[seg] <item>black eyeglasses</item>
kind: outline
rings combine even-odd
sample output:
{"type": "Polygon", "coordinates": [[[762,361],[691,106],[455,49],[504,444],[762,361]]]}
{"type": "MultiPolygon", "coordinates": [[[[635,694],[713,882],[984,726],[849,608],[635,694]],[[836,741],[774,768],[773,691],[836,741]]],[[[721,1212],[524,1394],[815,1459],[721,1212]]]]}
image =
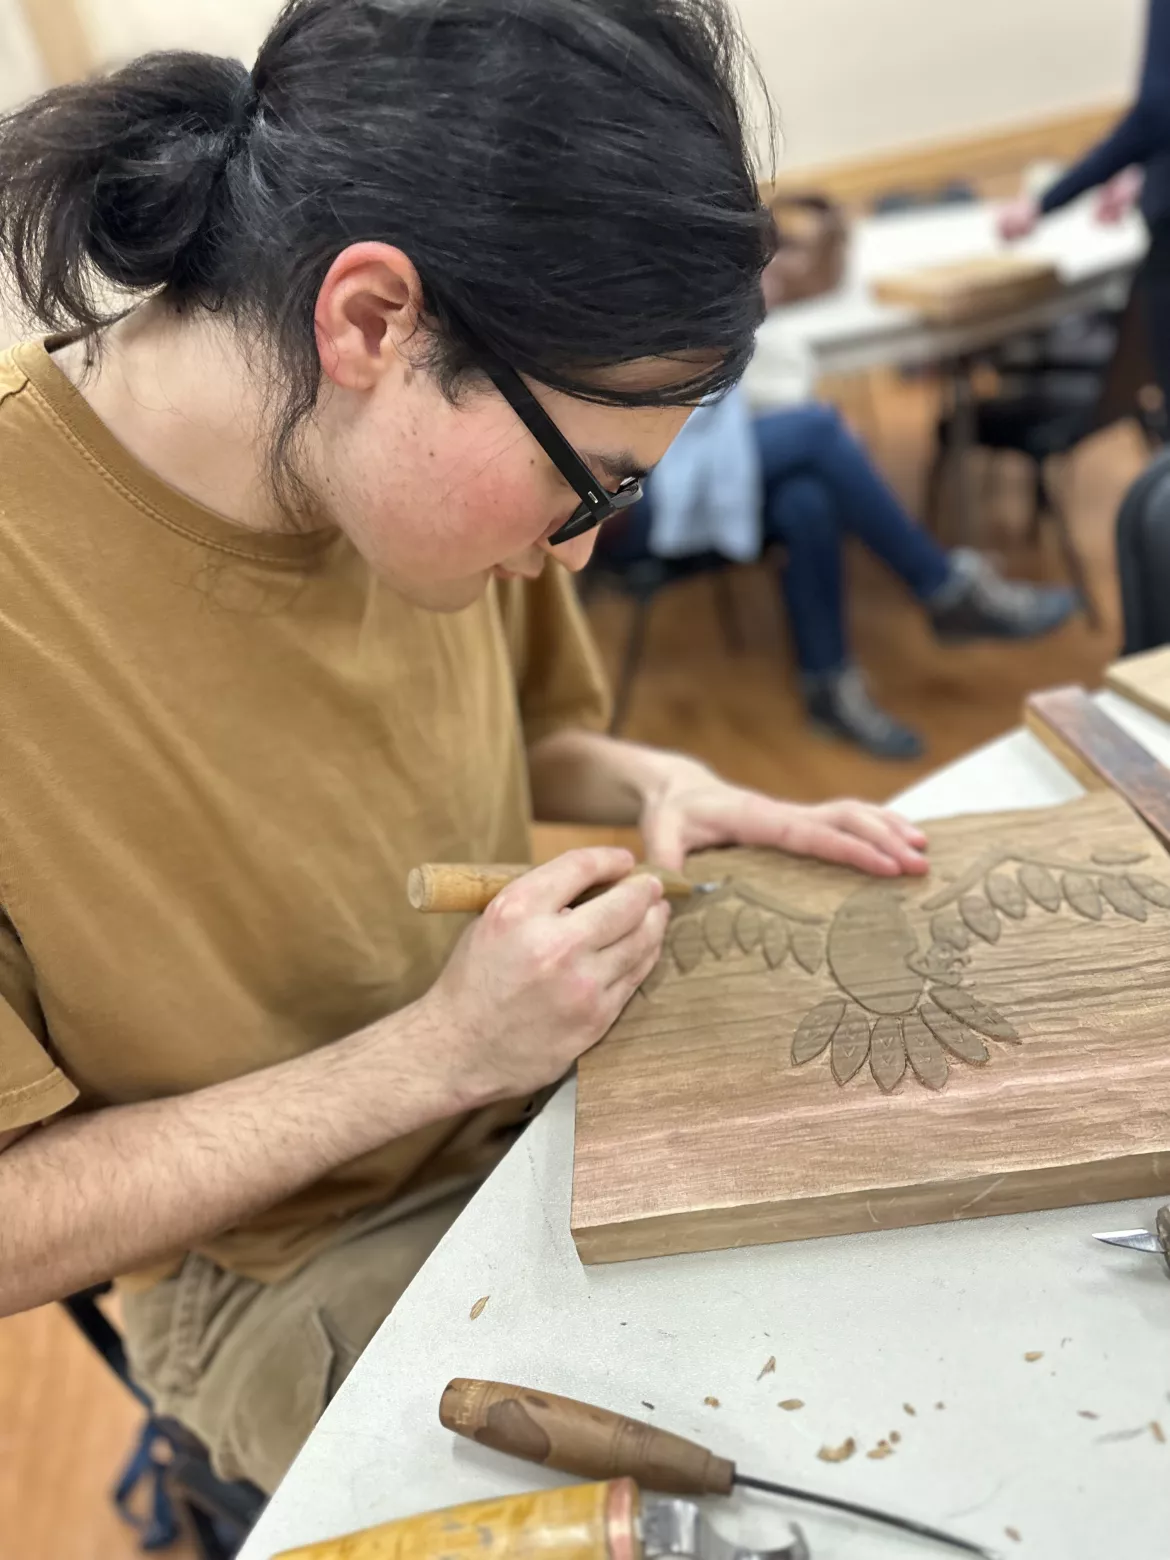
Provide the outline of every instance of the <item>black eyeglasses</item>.
{"type": "Polygon", "coordinates": [[[517,373],[467,333],[474,346],[480,365],[555,466],[582,500],[572,514],[548,539],[550,545],[559,545],[585,533],[638,502],[643,496],[643,483],[639,477],[625,477],[615,491],[608,490],[598,482],[590,469],[565,438],[517,373]]]}

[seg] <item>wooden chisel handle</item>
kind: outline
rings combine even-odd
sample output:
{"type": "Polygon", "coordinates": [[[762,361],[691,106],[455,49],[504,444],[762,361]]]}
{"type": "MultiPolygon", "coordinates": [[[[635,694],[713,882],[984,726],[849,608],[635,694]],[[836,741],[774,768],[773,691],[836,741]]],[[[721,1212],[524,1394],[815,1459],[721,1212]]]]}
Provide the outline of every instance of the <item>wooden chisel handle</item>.
{"type": "Polygon", "coordinates": [[[504,1383],[458,1378],[450,1382],[442,1395],[439,1416],[444,1427],[479,1443],[538,1464],[590,1479],[631,1478],[647,1489],[670,1494],[730,1494],[735,1472],[734,1464],[685,1439],[636,1420],[579,1401],[504,1383]]]}
{"type": "Polygon", "coordinates": [[[632,1481],[623,1479],[607,1483],[577,1486],[481,1501],[387,1524],[282,1553],[273,1560],[643,1560],[644,1550],[639,1533],[639,1493],[632,1481]]]}
{"type": "MultiPolygon", "coordinates": [[[[530,865],[498,864],[485,866],[468,864],[428,863],[412,869],[408,877],[407,890],[409,903],[420,912],[482,912],[503,889],[532,869],[530,865]]],[[[662,884],[667,897],[674,900],[688,899],[696,886],[680,874],[642,864],[634,868],[634,874],[651,874],[662,884]]],[[[596,897],[612,885],[596,885],[581,896],[581,901],[596,897]]]]}

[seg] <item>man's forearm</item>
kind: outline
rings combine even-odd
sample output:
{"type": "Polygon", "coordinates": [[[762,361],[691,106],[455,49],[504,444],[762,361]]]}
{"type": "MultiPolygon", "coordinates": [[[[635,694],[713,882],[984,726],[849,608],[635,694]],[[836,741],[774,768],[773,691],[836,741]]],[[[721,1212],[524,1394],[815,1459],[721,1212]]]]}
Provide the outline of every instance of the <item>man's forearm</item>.
{"type": "Polygon", "coordinates": [[[562,730],[542,739],[529,749],[528,758],[534,813],[539,821],[637,825],[645,806],[686,768],[698,775],[710,774],[704,766],[684,755],[637,744],[586,730],[562,730]]]}
{"type": "Polygon", "coordinates": [[[343,1163],[463,1108],[453,1088],[427,1071],[433,1054],[425,1020],[416,1005],[354,1036],[274,1067],[177,1098],[106,1109],[36,1128],[0,1153],[0,1315],[11,1314],[188,1248],[280,1201],[343,1163]]]}

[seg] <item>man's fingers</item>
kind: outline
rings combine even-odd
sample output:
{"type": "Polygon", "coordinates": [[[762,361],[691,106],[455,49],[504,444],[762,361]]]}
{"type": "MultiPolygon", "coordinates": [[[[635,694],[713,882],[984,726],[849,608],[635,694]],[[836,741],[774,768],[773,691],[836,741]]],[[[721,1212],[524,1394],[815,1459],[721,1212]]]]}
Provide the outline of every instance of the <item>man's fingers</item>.
{"type": "Polygon", "coordinates": [[[896,820],[892,814],[860,804],[846,804],[830,821],[840,830],[866,842],[897,863],[900,872],[919,873],[927,871],[927,862],[919,847],[908,838],[901,820],[896,820]]]}
{"type": "Polygon", "coordinates": [[[569,924],[587,947],[603,949],[628,937],[646,920],[649,912],[662,902],[663,889],[658,879],[649,874],[635,874],[627,877],[610,889],[570,911],[569,924]]]}
{"type": "Polygon", "coordinates": [[[886,876],[902,875],[904,868],[892,852],[839,826],[827,823],[815,823],[809,825],[800,842],[800,853],[836,864],[848,865],[873,875],[886,876]]]}
{"type": "Polygon", "coordinates": [[[639,984],[655,963],[661,951],[670,913],[668,905],[661,903],[650,908],[638,925],[622,938],[603,948],[597,956],[593,967],[601,984],[609,988],[627,981],[631,986],[639,984]],[[630,976],[637,976],[632,982],[630,976]]]}
{"type": "Polygon", "coordinates": [[[623,880],[636,865],[632,853],[624,849],[608,847],[591,847],[567,852],[540,866],[536,867],[503,890],[489,908],[498,916],[551,914],[565,908],[587,890],[598,885],[623,880]]]}

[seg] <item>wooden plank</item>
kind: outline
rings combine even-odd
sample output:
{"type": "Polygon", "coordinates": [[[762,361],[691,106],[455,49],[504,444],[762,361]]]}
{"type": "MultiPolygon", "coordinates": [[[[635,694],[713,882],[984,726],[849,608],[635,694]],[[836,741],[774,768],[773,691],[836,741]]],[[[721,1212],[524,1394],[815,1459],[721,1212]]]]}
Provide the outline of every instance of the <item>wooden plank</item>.
{"type": "Polygon", "coordinates": [[[1162,719],[1170,722],[1170,645],[1123,658],[1113,663],[1106,671],[1106,683],[1109,688],[1145,708],[1162,719]]]}
{"type": "Polygon", "coordinates": [[[1007,253],[948,262],[875,279],[870,290],[880,302],[911,307],[935,323],[952,323],[990,313],[1002,313],[1022,308],[1056,292],[1060,285],[1059,271],[1053,263],[1007,253]]]}
{"type": "Polygon", "coordinates": [[[1072,162],[1102,137],[1125,111],[1122,104],[1073,111],[958,137],[934,138],[887,150],[876,155],[802,167],[785,167],[765,191],[821,190],[848,204],[865,204],[893,190],[934,191],[955,180],[1015,179],[1026,165],[1036,161],[1072,162]]]}
{"type": "Polygon", "coordinates": [[[17,0],[26,24],[36,44],[51,82],[57,84],[77,79],[90,73],[95,67],[94,54],[74,0],[17,0]]]}
{"type": "Polygon", "coordinates": [[[726,893],[676,915],[665,959],[604,1042],[580,1061],[572,1229],[582,1259],[599,1262],[916,1224],[1165,1192],[1170,1180],[1170,868],[1154,836],[1118,796],[1108,790],[1057,808],[951,819],[928,825],[933,870],[927,880],[890,884],[836,867],[758,851],[706,852],[689,869],[705,879],[727,875],[726,893]]]}
{"type": "Polygon", "coordinates": [[[1025,706],[1025,724],[1089,790],[1106,784],[1129,802],[1165,844],[1170,847],[1170,772],[1144,747],[1113,721],[1080,686],[1070,686],[1048,690],[1029,696],[1025,706]]]}

